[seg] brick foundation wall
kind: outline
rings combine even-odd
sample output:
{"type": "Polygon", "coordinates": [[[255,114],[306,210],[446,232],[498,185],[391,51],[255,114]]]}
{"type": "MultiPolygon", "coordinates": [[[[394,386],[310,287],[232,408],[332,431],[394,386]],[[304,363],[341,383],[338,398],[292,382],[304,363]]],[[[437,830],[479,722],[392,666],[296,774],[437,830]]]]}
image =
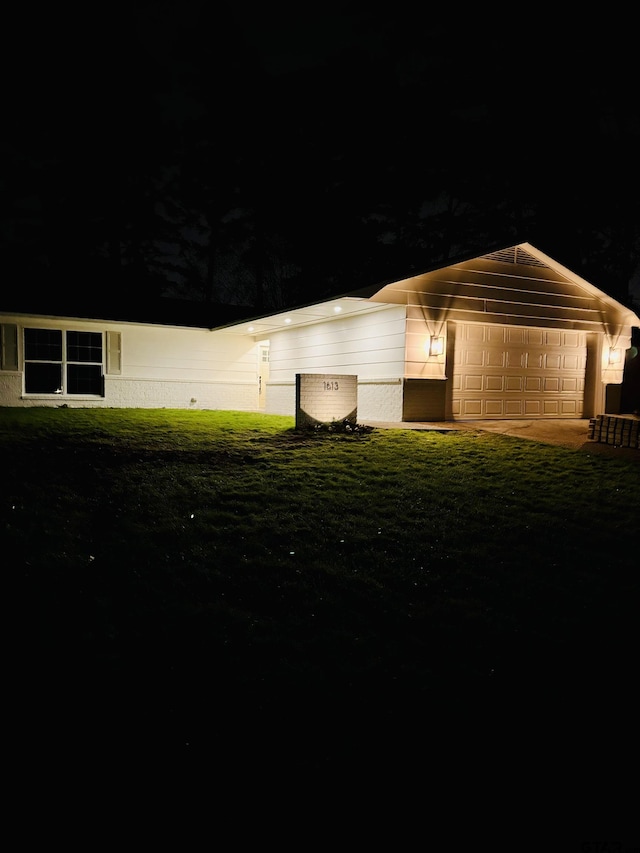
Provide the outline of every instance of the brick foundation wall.
{"type": "Polygon", "coordinates": [[[266,398],[265,413],[290,416],[295,416],[296,402],[296,386],[295,381],[268,381],[266,384],[266,398]]]}
{"type": "MultiPolygon", "coordinates": [[[[364,379],[358,381],[357,416],[359,421],[366,424],[369,420],[378,421],[400,422],[402,418],[403,402],[403,387],[401,378],[364,379]]],[[[291,416],[295,416],[296,404],[296,387],[294,381],[275,381],[269,380],[267,385],[265,413],[291,416]]]]}
{"type": "MultiPolygon", "coordinates": [[[[137,380],[106,376],[105,381],[105,398],[76,396],[57,397],[32,395],[21,399],[21,377],[11,377],[11,401],[8,405],[20,407],[58,407],[64,404],[70,408],[162,408],[255,411],[258,407],[258,382],[233,383],[229,382],[189,382],[170,380],[137,380]]],[[[7,376],[0,379],[0,392],[3,384],[7,382],[7,376]]]]}
{"type": "Polygon", "coordinates": [[[198,382],[138,380],[107,378],[105,387],[106,405],[118,407],[157,408],[181,408],[254,411],[258,406],[258,389],[257,382],[236,383],[230,382],[198,382]]]}
{"type": "Polygon", "coordinates": [[[20,405],[20,398],[22,391],[22,373],[2,373],[0,376],[0,406],[15,406],[20,405]]]}
{"type": "Polygon", "coordinates": [[[388,379],[377,379],[358,381],[358,417],[361,423],[366,423],[370,420],[377,421],[400,422],[402,418],[403,404],[403,386],[401,378],[392,378],[388,379]]]}

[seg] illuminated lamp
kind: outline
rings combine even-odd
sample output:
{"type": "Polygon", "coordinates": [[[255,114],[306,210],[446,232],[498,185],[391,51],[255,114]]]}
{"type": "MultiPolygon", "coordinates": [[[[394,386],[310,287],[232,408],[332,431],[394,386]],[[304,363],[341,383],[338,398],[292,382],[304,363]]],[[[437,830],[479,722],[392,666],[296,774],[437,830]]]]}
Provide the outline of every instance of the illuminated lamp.
{"type": "Polygon", "coordinates": [[[444,350],[444,338],[441,336],[436,336],[432,335],[429,342],[428,347],[428,352],[429,356],[438,356],[443,354],[444,350]]]}
{"type": "Polygon", "coordinates": [[[621,358],[621,352],[619,348],[610,347],[609,352],[609,364],[616,364],[620,362],[621,358]]]}

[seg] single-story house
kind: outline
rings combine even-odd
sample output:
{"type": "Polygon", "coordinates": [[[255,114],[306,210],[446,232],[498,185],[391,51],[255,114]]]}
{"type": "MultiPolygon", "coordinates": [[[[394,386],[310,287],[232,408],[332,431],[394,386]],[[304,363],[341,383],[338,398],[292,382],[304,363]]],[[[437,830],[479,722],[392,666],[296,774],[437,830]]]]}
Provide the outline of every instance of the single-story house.
{"type": "Polygon", "coordinates": [[[0,406],[151,407],[241,410],[290,415],[295,414],[297,377],[306,373],[357,376],[357,415],[360,422],[434,421],[463,419],[588,418],[607,411],[609,391],[622,383],[626,352],[640,319],[635,313],[527,242],[448,262],[441,267],[282,312],[224,323],[214,327],[113,318],[4,311],[1,303],[0,406]]]}

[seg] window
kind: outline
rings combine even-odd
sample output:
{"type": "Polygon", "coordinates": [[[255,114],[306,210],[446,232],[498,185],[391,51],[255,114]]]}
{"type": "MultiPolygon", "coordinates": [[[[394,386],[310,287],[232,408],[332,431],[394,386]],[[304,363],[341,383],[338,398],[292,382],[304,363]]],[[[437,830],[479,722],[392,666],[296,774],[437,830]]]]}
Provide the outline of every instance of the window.
{"type": "Polygon", "coordinates": [[[67,331],[66,335],[67,345],[67,384],[66,393],[71,394],[102,395],[102,334],[94,332],[67,331]]]}
{"type": "Polygon", "coordinates": [[[25,358],[25,394],[58,394],[103,396],[102,332],[70,331],[63,332],[55,329],[25,329],[24,334],[25,358]]]}

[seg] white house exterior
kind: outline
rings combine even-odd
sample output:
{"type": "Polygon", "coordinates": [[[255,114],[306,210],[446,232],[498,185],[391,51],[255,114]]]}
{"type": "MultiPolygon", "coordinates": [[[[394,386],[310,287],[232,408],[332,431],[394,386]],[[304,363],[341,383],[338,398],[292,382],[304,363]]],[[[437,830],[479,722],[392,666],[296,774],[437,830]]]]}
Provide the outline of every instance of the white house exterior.
{"type": "Polygon", "coordinates": [[[255,343],[249,339],[206,329],[112,322],[80,318],[0,314],[2,329],[2,357],[0,373],[0,406],[42,406],[97,407],[186,408],[252,410],[258,407],[255,355],[255,343]]]}
{"type": "Polygon", "coordinates": [[[319,303],[214,329],[33,314],[0,313],[0,406],[79,406],[222,409],[294,415],[297,374],[357,375],[358,419],[362,422],[537,418],[588,418],[605,411],[607,389],[622,382],[626,349],[630,348],[632,327],[640,327],[638,316],[528,243],[524,243],[319,303]]]}

